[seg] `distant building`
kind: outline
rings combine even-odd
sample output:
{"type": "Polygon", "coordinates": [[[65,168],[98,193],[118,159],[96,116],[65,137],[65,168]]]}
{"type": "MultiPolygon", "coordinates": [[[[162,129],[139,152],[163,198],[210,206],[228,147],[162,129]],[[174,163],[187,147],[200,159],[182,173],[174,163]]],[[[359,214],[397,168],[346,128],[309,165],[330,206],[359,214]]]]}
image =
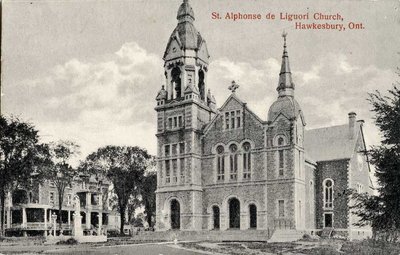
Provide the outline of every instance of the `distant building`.
{"type": "Polygon", "coordinates": [[[325,229],[335,229],[337,234],[350,238],[365,237],[371,234],[370,227],[358,228],[353,224],[358,220],[350,213],[347,189],[352,188],[362,192],[371,192],[370,169],[366,155],[362,121],[356,119],[356,113],[349,113],[347,124],[306,131],[306,117],[295,97],[295,86],[292,80],[285,34],[282,62],[277,89],[277,98],[266,113],[267,120],[263,120],[251,111],[247,104],[238,98],[236,91],[238,86],[234,81],[229,88],[232,92],[223,105],[218,109],[210,88],[222,84],[207,84],[207,76],[209,65],[209,55],[206,42],[193,25],[195,17],[189,2],[185,0],[178,9],[178,24],[170,37],[164,54],[166,85],[162,87],[156,98],[158,151],[157,206],[156,230],[161,231],[173,229],[188,230],[225,230],[229,229],[290,230],[313,233],[325,229]]]}
{"type": "MultiPolygon", "coordinates": [[[[58,209],[58,194],[57,189],[52,181],[46,181],[43,185],[36,185],[33,189],[20,188],[16,189],[13,193],[9,193],[6,202],[6,219],[5,223],[7,236],[48,235],[53,228],[53,226],[51,218],[53,214],[57,215],[57,222],[60,217],[58,209]]],[[[73,200],[74,196],[78,195],[80,199],[80,203],[82,219],[82,227],[86,233],[97,232],[100,224],[103,231],[119,229],[120,218],[119,215],[112,211],[109,206],[109,189],[110,183],[98,181],[93,177],[85,179],[76,179],[70,187],[66,187],[64,196],[62,212],[62,228],[64,235],[72,230],[74,209],[73,200]]],[[[59,231],[59,227],[57,223],[57,231],[59,231]]]]}

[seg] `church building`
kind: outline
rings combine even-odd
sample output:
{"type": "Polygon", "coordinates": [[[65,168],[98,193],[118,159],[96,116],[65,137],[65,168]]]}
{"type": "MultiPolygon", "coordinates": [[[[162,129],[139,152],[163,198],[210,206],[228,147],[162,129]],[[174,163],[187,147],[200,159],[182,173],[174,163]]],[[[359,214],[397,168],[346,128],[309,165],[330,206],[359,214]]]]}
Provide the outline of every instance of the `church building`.
{"type": "Polygon", "coordinates": [[[306,128],[306,114],[296,100],[295,85],[292,79],[286,42],[286,34],[283,34],[284,41],[281,68],[277,82],[277,97],[265,115],[265,120],[253,113],[247,104],[239,98],[238,85],[233,81],[229,88],[231,93],[219,109],[211,90],[216,85],[206,83],[210,57],[206,42],[194,25],[195,16],[188,0],[184,0],[177,11],[178,24],[169,38],[163,58],[166,84],[158,93],[156,100],[158,149],[157,153],[156,230],[206,231],[210,230],[223,231],[231,229],[244,230],[250,229],[265,230],[284,234],[288,231],[313,234],[329,229],[346,238],[364,238],[371,234],[371,229],[356,227],[357,218],[351,212],[348,190],[353,189],[359,192],[371,192],[370,168],[365,151],[366,147],[363,134],[363,120],[357,120],[355,112],[348,113],[346,124],[310,130],[306,128]]]}

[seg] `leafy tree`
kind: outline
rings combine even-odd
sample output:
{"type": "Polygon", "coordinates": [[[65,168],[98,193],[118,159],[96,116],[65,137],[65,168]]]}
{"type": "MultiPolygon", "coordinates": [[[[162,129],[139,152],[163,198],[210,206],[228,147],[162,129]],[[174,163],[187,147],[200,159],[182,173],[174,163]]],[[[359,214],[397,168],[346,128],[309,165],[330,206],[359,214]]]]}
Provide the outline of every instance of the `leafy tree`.
{"type": "Polygon", "coordinates": [[[58,206],[59,213],[58,215],[59,227],[60,231],[62,227],[62,210],[65,191],[66,187],[71,186],[75,177],[78,177],[79,173],[77,169],[72,167],[70,164],[70,160],[75,156],[79,154],[79,146],[73,142],[61,140],[51,144],[50,147],[51,149],[52,167],[48,168],[46,175],[49,181],[53,183],[57,190],[58,196],[58,206]]]}
{"type": "Polygon", "coordinates": [[[377,178],[378,186],[378,195],[374,196],[362,195],[356,195],[355,212],[360,218],[360,224],[371,223],[375,231],[385,232],[385,240],[396,242],[400,231],[400,169],[400,91],[398,87],[400,83],[397,82],[392,89],[388,91],[388,95],[383,95],[378,91],[369,94],[369,100],[372,105],[372,110],[375,114],[374,120],[380,131],[382,138],[381,145],[372,147],[368,154],[371,162],[375,167],[375,174],[377,178]]]}
{"type": "Polygon", "coordinates": [[[146,217],[145,217],[149,227],[153,226],[152,218],[154,218],[156,210],[156,198],[155,193],[157,186],[157,177],[156,172],[153,171],[146,174],[143,179],[141,187],[141,190],[142,202],[144,206],[144,210],[146,217]]]}
{"type": "Polygon", "coordinates": [[[108,178],[113,183],[113,191],[117,198],[117,208],[121,217],[120,233],[123,234],[123,230],[125,222],[125,213],[130,199],[140,185],[145,171],[151,163],[151,157],[146,150],[138,147],[116,146],[107,146],[98,149],[97,151],[89,155],[81,165],[80,167],[86,170],[90,174],[101,174],[108,178]]]}
{"type": "Polygon", "coordinates": [[[0,205],[1,236],[4,234],[5,202],[7,192],[12,190],[19,185],[24,185],[32,183],[32,180],[41,182],[43,175],[43,171],[50,163],[49,149],[47,145],[39,143],[39,137],[38,132],[32,124],[24,122],[17,118],[13,117],[7,118],[4,116],[0,115],[0,205]]]}
{"type": "Polygon", "coordinates": [[[130,197],[128,201],[127,208],[127,217],[126,222],[129,222],[127,223],[132,224],[134,220],[134,214],[137,208],[141,206],[142,203],[139,198],[139,188],[137,187],[133,192],[130,197]]]}

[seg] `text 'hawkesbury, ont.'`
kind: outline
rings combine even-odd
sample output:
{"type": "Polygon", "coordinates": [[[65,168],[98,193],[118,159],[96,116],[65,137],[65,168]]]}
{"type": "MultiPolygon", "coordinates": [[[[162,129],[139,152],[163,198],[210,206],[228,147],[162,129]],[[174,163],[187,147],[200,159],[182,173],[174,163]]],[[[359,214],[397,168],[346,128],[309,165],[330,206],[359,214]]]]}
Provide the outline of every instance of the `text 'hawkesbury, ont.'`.
{"type": "Polygon", "coordinates": [[[329,30],[344,31],[347,29],[354,30],[365,29],[364,24],[360,22],[346,21],[340,13],[329,13],[315,12],[311,13],[307,12],[303,13],[290,13],[286,12],[272,13],[271,12],[265,13],[256,13],[234,12],[212,12],[210,17],[214,20],[245,21],[255,21],[259,20],[280,21],[288,22],[293,23],[294,28],[298,30],[329,30]]]}

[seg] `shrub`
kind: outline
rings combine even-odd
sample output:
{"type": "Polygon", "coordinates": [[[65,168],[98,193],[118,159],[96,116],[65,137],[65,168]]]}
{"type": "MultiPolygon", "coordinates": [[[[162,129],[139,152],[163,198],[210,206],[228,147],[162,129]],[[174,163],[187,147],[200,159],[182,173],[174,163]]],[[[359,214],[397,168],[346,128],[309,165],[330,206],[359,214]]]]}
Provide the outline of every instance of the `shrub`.
{"type": "Polygon", "coordinates": [[[107,230],[107,236],[110,237],[117,237],[121,236],[119,231],[117,230],[107,230]]]}
{"type": "Polygon", "coordinates": [[[70,239],[64,240],[57,242],[57,245],[77,245],[79,243],[76,239],[72,238],[68,238],[70,239]]]}

